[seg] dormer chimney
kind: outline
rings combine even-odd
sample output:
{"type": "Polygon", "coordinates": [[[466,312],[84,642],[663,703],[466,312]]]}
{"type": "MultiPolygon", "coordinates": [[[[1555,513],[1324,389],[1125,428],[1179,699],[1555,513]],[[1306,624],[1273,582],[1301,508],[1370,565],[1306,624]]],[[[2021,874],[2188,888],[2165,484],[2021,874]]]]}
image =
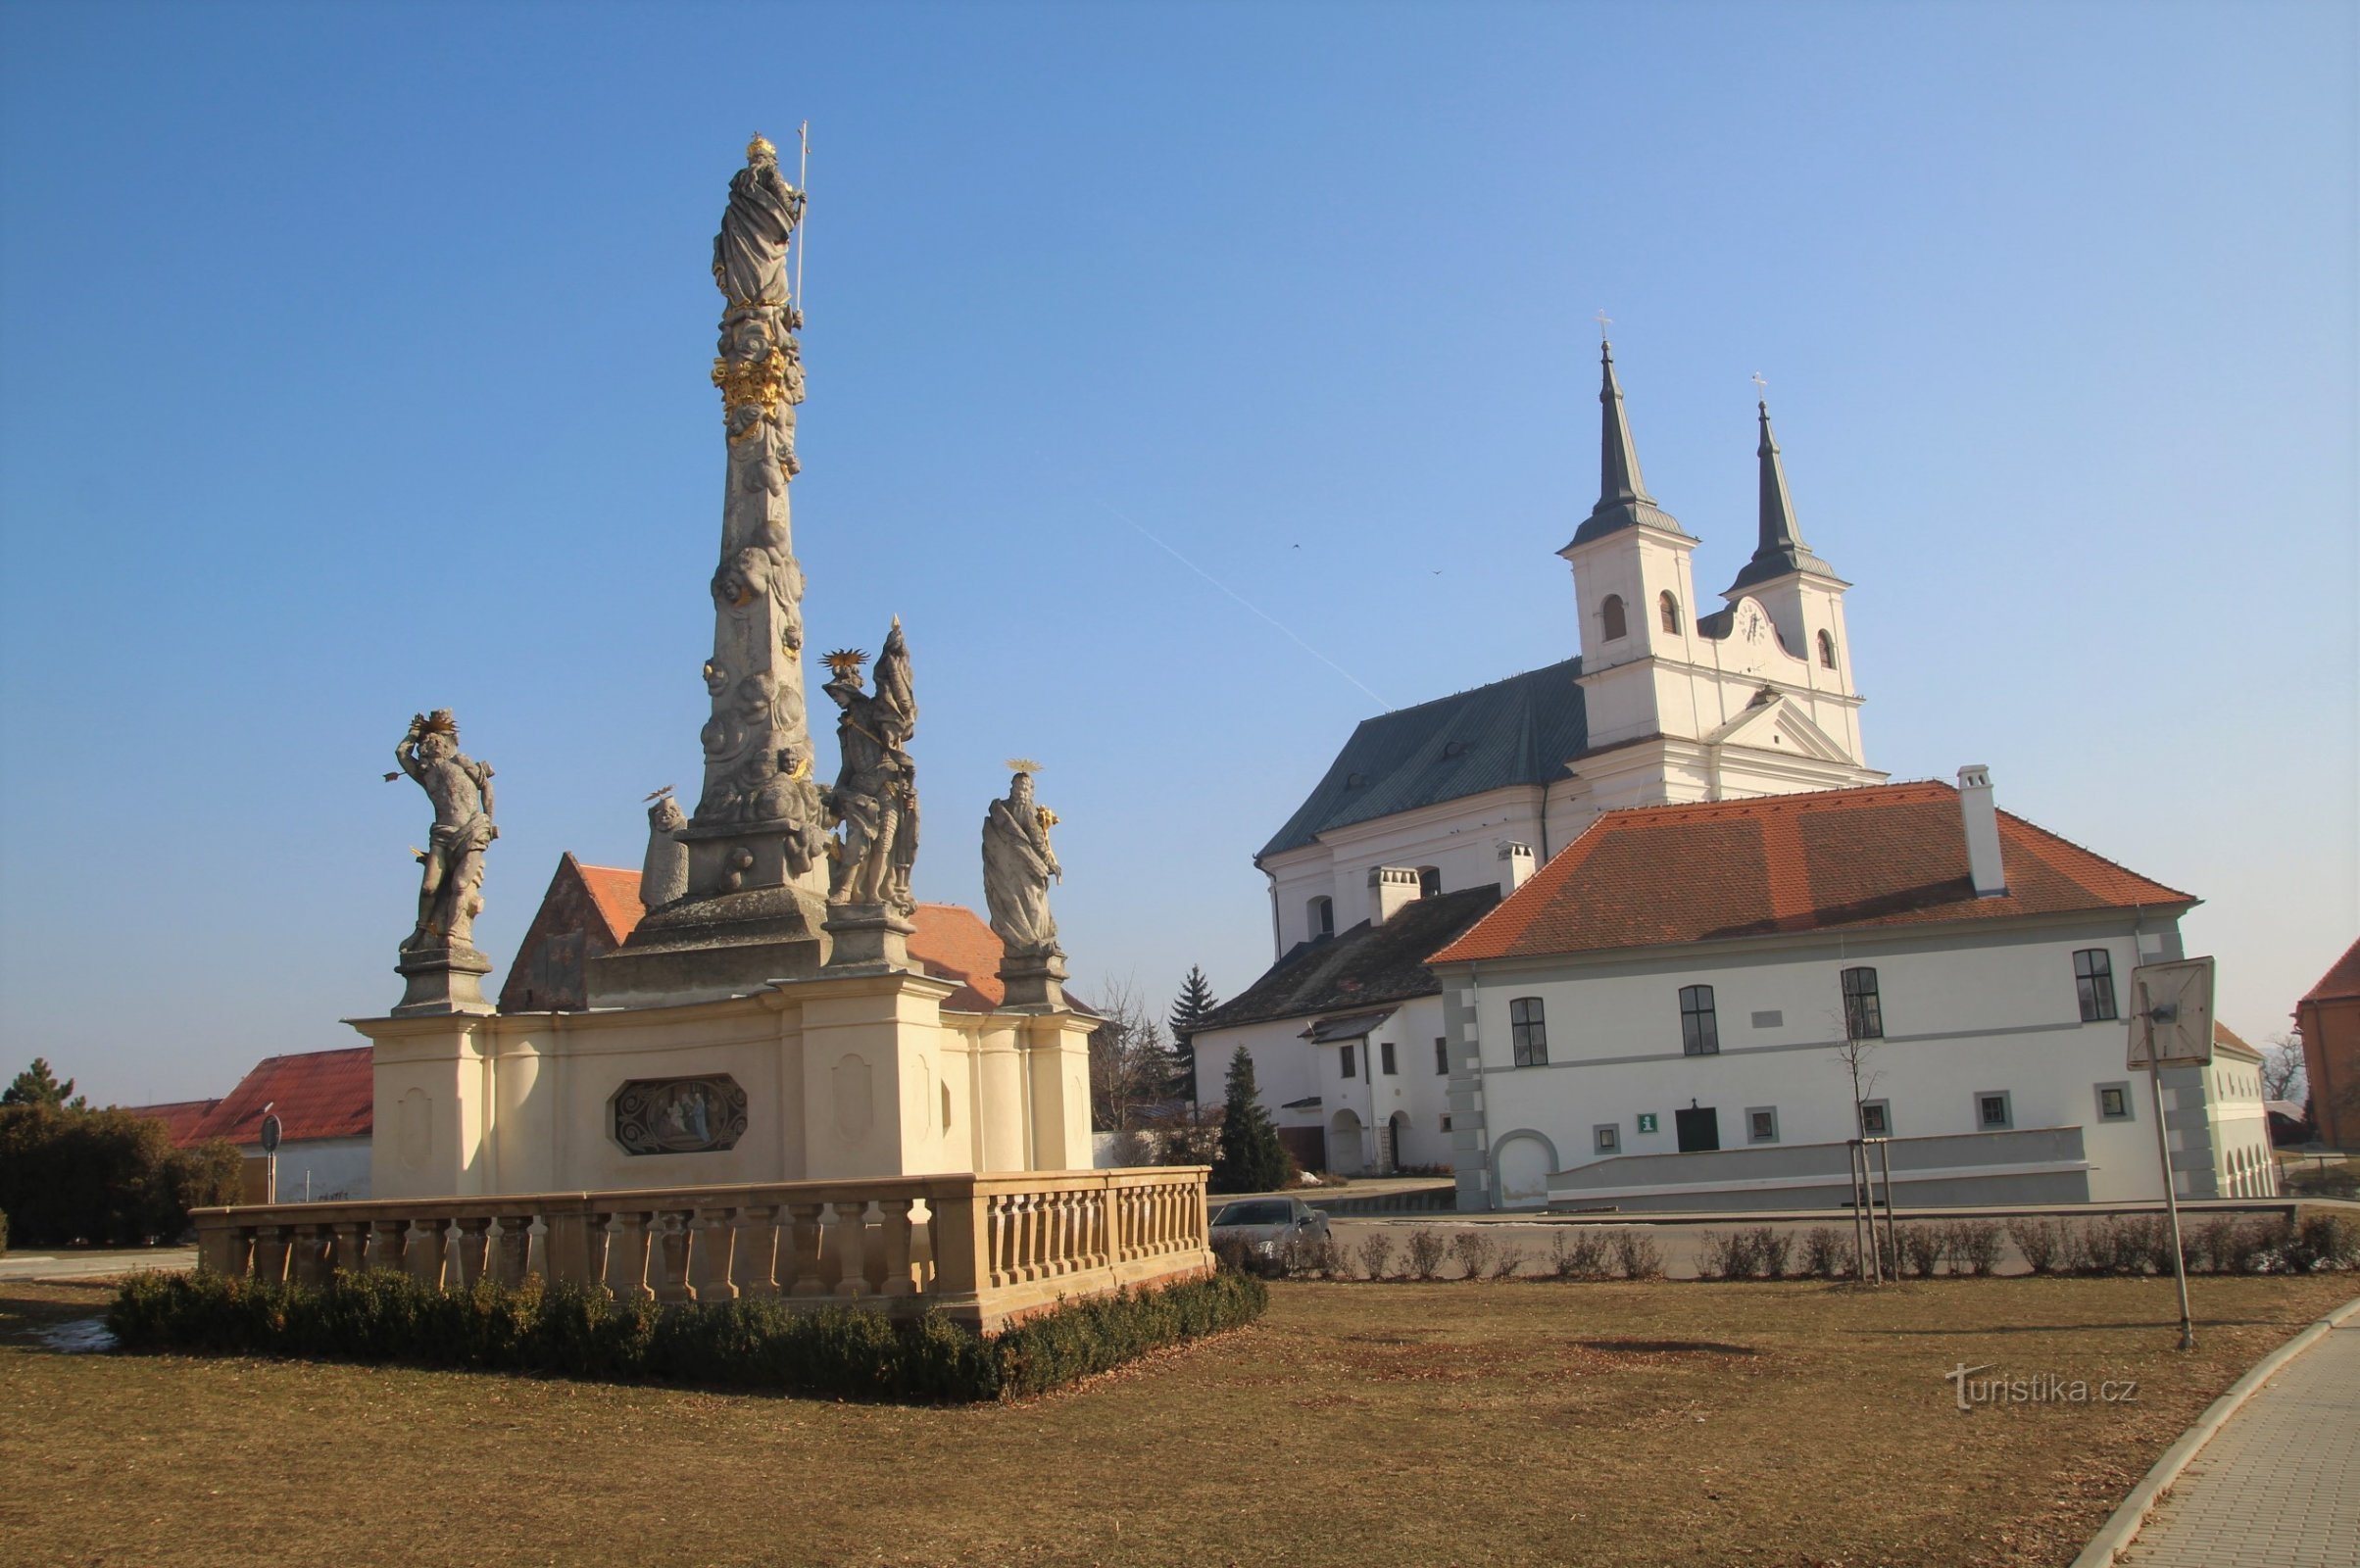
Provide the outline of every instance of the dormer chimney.
{"type": "Polygon", "coordinates": [[[1414,868],[1394,866],[1377,866],[1367,874],[1370,893],[1370,922],[1372,926],[1382,926],[1403,907],[1418,901],[1421,895],[1421,883],[1418,871],[1414,868]]]}
{"type": "Polygon", "coordinates": [[[1991,781],[1988,765],[1970,764],[1959,769],[1958,780],[1963,831],[1973,887],[1978,898],[1998,896],[2007,892],[1991,781]]]}
{"type": "Polygon", "coordinates": [[[1535,868],[1534,853],[1530,846],[1517,842],[1502,840],[1498,842],[1499,883],[1501,899],[1511,896],[1530,878],[1535,868]]]}

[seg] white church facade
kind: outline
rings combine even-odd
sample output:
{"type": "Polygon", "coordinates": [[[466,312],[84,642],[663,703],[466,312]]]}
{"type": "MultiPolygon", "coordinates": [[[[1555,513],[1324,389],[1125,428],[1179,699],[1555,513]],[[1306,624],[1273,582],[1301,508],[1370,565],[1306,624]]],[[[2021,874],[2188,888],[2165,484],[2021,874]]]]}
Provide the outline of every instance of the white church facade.
{"type": "Polygon", "coordinates": [[[1694,558],[1698,542],[1647,492],[1609,344],[1601,349],[1600,496],[1560,555],[1571,566],[1579,640],[1576,658],[1362,722],[1301,808],[1254,858],[1269,880],[1275,964],[1196,1036],[1200,1100],[1215,1101],[1234,1049],[1250,1047],[1263,1096],[1299,1157],[1344,1171],[1449,1165],[1452,1157],[1447,1076],[1440,1068],[1442,996],[1422,958],[1468,927],[1604,810],[1629,806],[1715,800],[1882,782],[1865,758],[1843,598],[1849,585],[1801,541],[1766,407],[1759,412],[1757,546],[1712,612],[1699,614],[1694,558]],[[1449,906],[1409,911],[1404,907],[1440,896],[1449,906]]]}

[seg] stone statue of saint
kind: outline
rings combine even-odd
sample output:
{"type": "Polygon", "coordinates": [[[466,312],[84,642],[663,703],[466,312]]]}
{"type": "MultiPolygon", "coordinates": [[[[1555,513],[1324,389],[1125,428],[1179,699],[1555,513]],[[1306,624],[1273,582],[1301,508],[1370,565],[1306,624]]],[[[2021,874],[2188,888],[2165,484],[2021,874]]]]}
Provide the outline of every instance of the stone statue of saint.
{"type": "Polygon", "coordinates": [[[909,882],[917,843],[918,815],[913,760],[907,749],[916,716],[908,651],[897,616],[875,666],[876,692],[862,690],[860,668],[866,656],[847,649],[825,657],[833,675],[823,689],[840,708],[838,730],[841,764],[836,784],[824,797],[830,818],[843,826],[843,837],[827,848],[833,861],[828,899],[831,905],[877,905],[904,918],[914,909],[909,882]]]}
{"type": "Polygon", "coordinates": [[[677,835],[688,825],[683,809],[667,789],[660,794],[648,808],[649,836],[639,896],[644,909],[654,910],[686,896],[689,858],[687,846],[677,835]]]}
{"type": "Polygon", "coordinates": [[[499,831],[493,821],[493,768],[458,752],[458,726],[449,709],[415,716],[395,752],[400,768],[422,787],[433,804],[436,818],[429,832],[429,847],[418,855],[423,867],[417,929],[403,945],[403,953],[444,948],[471,951],[471,921],[481,907],[482,856],[499,831]]]}
{"type": "Polygon", "coordinates": [[[991,803],[982,831],[984,889],[990,924],[1011,957],[1033,957],[1057,952],[1056,923],[1049,907],[1049,886],[1062,872],[1050,842],[1049,830],[1057,817],[1035,802],[1030,766],[1016,765],[1008,797],[991,803]]]}
{"type": "Polygon", "coordinates": [[[758,135],[748,146],[748,164],[731,180],[728,203],[713,248],[713,270],[715,283],[734,306],[784,306],[789,298],[784,267],[791,236],[804,212],[805,196],[784,180],[777,164],[775,146],[758,135]]]}

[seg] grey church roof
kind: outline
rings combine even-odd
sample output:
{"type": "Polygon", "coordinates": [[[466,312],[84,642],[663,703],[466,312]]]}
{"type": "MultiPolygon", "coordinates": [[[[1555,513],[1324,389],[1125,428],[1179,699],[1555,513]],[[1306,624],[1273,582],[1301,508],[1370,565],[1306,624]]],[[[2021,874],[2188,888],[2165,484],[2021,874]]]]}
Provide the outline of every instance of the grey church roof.
{"type": "Polygon", "coordinates": [[[1810,572],[1833,578],[1837,573],[1800,539],[1781,457],[1764,402],[1757,405],[1760,430],[1757,458],[1759,466],[1758,542],[1755,553],[1734,581],[1729,592],[1735,594],[1757,584],[1795,572],[1810,572]]]}
{"type": "Polygon", "coordinates": [[[1425,956],[1451,943],[1497,906],[1501,895],[1495,884],[1421,899],[1404,906],[1381,927],[1362,922],[1341,934],[1298,944],[1248,989],[1205,1018],[1195,1034],[1254,1023],[1354,1009],[1355,1035],[1375,1026],[1357,1022],[1387,1004],[1440,993],[1440,984],[1424,963],[1425,956]]]}
{"type": "Polygon", "coordinates": [[[1577,658],[1362,721],[1308,798],[1259,853],[1264,857],[1308,845],[1329,830],[1511,785],[1550,783],[1563,775],[1564,765],[1587,749],[1586,715],[1577,658]]]}

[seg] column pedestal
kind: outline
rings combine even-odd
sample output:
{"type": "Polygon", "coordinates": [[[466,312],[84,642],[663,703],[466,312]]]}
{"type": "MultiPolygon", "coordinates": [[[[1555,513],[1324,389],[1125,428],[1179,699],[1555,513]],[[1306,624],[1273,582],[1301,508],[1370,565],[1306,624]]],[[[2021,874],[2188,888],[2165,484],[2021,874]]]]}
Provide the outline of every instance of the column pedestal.
{"type": "Polygon", "coordinates": [[[825,966],[826,970],[910,970],[916,967],[908,954],[907,939],[916,928],[883,904],[847,904],[829,906],[822,927],[831,940],[831,951],[825,966]]]}
{"type": "Polygon", "coordinates": [[[1037,1007],[1060,1011],[1067,1008],[1060,983],[1068,974],[1062,952],[1053,948],[1046,953],[1029,955],[1011,955],[1004,958],[998,974],[1006,989],[1004,1006],[1010,1008],[1037,1007]]]}
{"type": "Polygon", "coordinates": [[[481,993],[480,980],[494,970],[492,960],[470,946],[421,948],[404,951],[395,968],[408,982],[404,998],[390,1012],[397,1017],[438,1013],[493,1013],[497,1008],[481,993]]]}

